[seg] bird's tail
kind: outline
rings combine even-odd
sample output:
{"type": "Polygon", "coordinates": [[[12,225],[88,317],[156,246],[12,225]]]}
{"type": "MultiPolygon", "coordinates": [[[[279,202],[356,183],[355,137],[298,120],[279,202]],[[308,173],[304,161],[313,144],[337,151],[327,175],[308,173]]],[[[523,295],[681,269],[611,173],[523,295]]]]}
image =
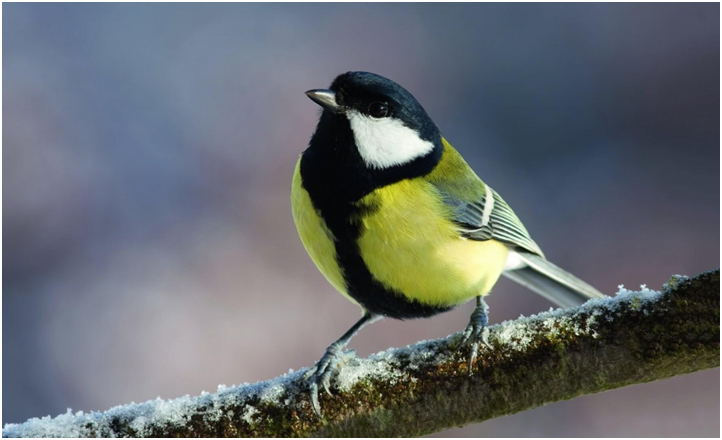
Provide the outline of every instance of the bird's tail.
{"type": "Polygon", "coordinates": [[[536,293],[548,299],[561,307],[571,307],[580,305],[590,299],[606,297],[602,293],[582,280],[567,272],[540,256],[522,251],[516,252],[522,263],[512,270],[507,270],[503,274],[514,281],[529,288],[536,293]]]}

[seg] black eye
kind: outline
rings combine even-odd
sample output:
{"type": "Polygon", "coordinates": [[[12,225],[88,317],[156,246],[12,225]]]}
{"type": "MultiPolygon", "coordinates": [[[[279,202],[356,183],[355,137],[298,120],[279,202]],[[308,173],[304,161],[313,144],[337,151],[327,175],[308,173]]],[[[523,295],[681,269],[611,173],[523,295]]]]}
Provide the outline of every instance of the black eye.
{"type": "Polygon", "coordinates": [[[389,110],[387,105],[383,103],[379,102],[375,102],[370,105],[368,112],[371,117],[378,118],[382,118],[387,116],[389,110]]]}

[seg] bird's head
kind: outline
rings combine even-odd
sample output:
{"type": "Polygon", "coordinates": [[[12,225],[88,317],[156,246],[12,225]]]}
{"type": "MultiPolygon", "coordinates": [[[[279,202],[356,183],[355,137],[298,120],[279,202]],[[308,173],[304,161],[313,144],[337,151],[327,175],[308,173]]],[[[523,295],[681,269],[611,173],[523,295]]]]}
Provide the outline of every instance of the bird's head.
{"type": "Polygon", "coordinates": [[[314,89],[306,92],[309,98],[321,106],[324,110],[315,135],[327,143],[334,142],[333,148],[355,148],[367,169],[383,170],[406,165],[429,156],[441,146],[441,134],[436,126],[412,94],[395,82],[376,74],[365,72],[347,72],[337,77],[328,89],[314,89]],[[344,138],[353,142],[343,142],[344,138]]]}

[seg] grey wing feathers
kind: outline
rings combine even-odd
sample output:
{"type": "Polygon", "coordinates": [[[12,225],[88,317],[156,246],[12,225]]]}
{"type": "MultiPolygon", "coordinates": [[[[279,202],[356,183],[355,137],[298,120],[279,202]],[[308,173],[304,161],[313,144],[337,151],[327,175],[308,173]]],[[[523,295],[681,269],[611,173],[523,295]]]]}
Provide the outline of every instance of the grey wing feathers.
{"type": "Polygon", "coordinates": [[[528,232],[516,215],[509,206],[496,192],[492,190],[494,201],[494,206],[491,216],[492,229],[494,230],[493,238],[506,243],[520,247],[543,257],[544,255],[542,251],[539,247],[531,238],[528,232]]]}
{"type": "Polygon", "coordinates": [[[447,204],[454,207],[454,220],[460,228],[460,232],[462,236],[476,240],[483,241],[493,238],[493,232],[490,224],[483,224],[482,220],[484,205],[483,201],[479,203],[475,202],[471,203],[449,197],[448,195],[444,194],[444,199],[447,204]]]}
{"type": "Polygon", "coordinates": [[[524,252],[516,252],[520,258],[527,266],[518,269],[504,272],[505,276],[529,288],[535,292],[562,307],[578,306],[590,299],[606,297],[602,293],[582,280],[567,272],[540,256],[524,252]]]}
{"type": "Polygon", "coordinates": [[[482,241],[493,239],[504,243],[510,246],[510,251],[518,255],[522,263],[511,270],[504,271],[505,276],[521,284],[562,307],[568,307],[580,305],[590,299],[605,297],[602,293],[578,278],[546,260],[540,248],[531,238],[526,229],[508,204],[495,192],[484,183],[486,192],[481,200],[467,201],[458,199],[442,191],[444,201],[454,209],[454,220],[460,228],[460,235],[471,239],[482,241]]]}
{"type": "Polygon", "coordinates": [[[482,241],[492,239],[505,243],[514,247],[518,247],[543,257],[543,253],[539,247],[530,237],[526,229],[513,211],[503,199],[486,184],[486,194],[481,200],[470,202],[454,198],[443,192],[445,202],[454,207],[455,221],[460,225],[462,235],[468,238],[482,241]]]}

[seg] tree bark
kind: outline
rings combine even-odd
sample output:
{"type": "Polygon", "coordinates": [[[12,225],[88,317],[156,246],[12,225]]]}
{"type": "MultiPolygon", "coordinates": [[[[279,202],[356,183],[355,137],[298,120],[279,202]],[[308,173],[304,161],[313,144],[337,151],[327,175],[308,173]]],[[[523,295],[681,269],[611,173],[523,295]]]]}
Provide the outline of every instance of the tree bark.
{"type": "Polygon", "coordinates": [[[221,389],[213,394],[120,406],[104,412],[62,414],[54,418],[32,419],[22,424],[6,425],[2,437],[75,436],[161,437],[398,436],[417,436],[510,414],[557,401],[715,367],[720,365],[719,334],[719,269],[693,277],[673,277],[661,291],[625,292],[611,298],[591,301],[580,307],[553,311],[492,326],[489,347],[482,347],[470,373],[466,365],[466,350],[456,348],[460,334],[374,355],[365,360],[349,354],[332,388],[333,396],[321,393],[322,420],[313,413],[301,371],[256,384],[221,389]]]}

